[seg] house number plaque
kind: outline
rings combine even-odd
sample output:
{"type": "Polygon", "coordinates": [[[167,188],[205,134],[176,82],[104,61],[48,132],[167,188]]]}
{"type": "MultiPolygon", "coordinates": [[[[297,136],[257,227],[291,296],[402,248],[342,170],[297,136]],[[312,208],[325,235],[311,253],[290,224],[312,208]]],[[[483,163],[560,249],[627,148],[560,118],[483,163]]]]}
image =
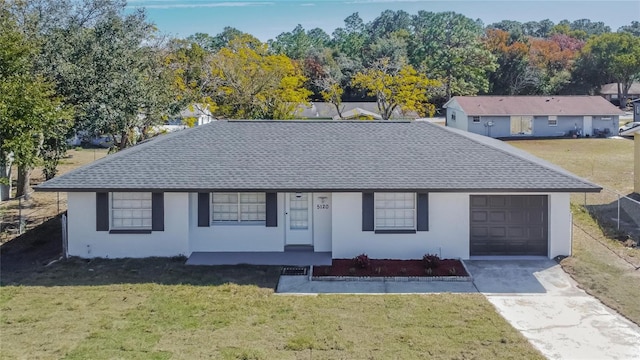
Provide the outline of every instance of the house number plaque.
{"type": "Polygon", "coordinates": [[[326,196],[319,196],[318,199],[319,199],[321,203],[320,204],[316,204],[316,209],[321,210],[329,209],[329,204],[327,204],[325,203],[327,198],[326,196]]]}

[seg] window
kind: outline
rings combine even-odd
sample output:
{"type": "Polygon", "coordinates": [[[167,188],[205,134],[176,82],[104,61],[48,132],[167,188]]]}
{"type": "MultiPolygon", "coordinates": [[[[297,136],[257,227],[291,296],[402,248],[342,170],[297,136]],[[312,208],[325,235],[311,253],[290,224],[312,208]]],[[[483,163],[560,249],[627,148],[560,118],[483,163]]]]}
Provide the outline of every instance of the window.
{"type": "Polygon", "coordinates": [[[455,121],[456,119],[456,115],[455,111],[452,111],[451,118],[452,121],[455,121]]]}
{"type": "Polygon", "coordinates": [[[551,126],[557,126],[557,116],[548,116],[548,125],[551,126]]]}
{"type": "Polygon", "coordinates": [[[375,230],[415,230],[416,214],[416,206],[415,193],[374,193],[375,211],[375,230]]]}
{"type": "Polygon", "coordinates": [[[604,116],[606,117],[601,117],[601,120],[606,121],[612,120],[612,117],[608,117],[604,116]]]}
{"type": "Polygon", "coordinates": [[[480,121],[480,116],[473,116],[472,118],[472,122],[475,123],[479,123],[480,121]]]}
{"type": "Polygon", "coordinates": [[[533,120],[532,116],[511,116],[510,121],[511,135],[532,135],[532,124],[533,120]]]}
{"type": "Polygon", "coordinates": [[[211,199],[212,207],[212,222],[234,223],[241,222],[252,222],[256,223],[266,221],[266,197],[265,193],[212,193],[211,199]]]}
{"type": "Polygon", "coordinates": [[[149,192],[114,192],[111,196],[111,216],[112,228],[117,230],[138,229],[152,229],[152,194],[149,192]]]}

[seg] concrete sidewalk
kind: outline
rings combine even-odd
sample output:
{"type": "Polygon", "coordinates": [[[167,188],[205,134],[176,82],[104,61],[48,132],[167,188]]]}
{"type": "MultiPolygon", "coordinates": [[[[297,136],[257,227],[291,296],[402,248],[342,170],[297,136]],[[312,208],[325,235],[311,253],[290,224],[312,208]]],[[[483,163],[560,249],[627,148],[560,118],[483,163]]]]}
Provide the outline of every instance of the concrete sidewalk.
{"type": "Polygon", "coordinates": [[[302,294],[392,294],[445,293],[443,292],[459,293],[477,293],[477,290],[471,281],[443,282],[445,281],[331,281],[309,281],[308,276],[281,276],[277,288],[277,293],[302,294]]]}
{"type": "Polygon", "coordinates": [[[473,278],[473,282],[455,282],[433,281],[428,282],[408,281],[397,282],[381,281],[309,281],[308,276],[281,276],[277,289],[277,293],[290,294],[369,294],[464,293],[482,293],[511,325],[518,330],[546,357],[552,359],[640,359],[640,328],[580,289],[554,260],[517,260],[483,261],[464,261],[473,278]]]}

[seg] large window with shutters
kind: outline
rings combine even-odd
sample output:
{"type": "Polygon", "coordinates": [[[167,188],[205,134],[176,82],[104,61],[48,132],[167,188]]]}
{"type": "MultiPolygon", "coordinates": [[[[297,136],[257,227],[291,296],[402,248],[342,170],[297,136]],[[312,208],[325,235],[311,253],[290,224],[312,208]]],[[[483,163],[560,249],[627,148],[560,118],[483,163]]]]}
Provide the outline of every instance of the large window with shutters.
{"type": "Polygon", "coordinates": [[[251,223],[264,224],[266,217],[266,193],[218,193],[216,192],[211,194],[211,218],[213,223],[251,223]]]}
{"type": "Polygon", "coordinates": [[[416,193],[374,193],[375,215],[375,230],[416,230],[416,193]]]}
{"type": "Polygon", "coordinates": [[[111,228],[117,230],[127,230],[132,229],[151,230],[152,226],[152,193],[148,192],[113,192],[111,195],[111,228]]]}

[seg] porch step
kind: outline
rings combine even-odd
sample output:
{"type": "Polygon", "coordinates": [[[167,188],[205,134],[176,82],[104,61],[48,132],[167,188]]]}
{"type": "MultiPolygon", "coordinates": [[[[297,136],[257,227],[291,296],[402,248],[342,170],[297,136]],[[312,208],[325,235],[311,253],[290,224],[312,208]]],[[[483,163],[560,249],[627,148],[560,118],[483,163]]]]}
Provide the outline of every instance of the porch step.
{"type": "Polygon", "coordinates": [[[308,274],[309,267],[296,267],[286,266],[282,268],[281,275],[296,276],[304,276],[308,274]]]}
{"type": "Polygon", "coordinates": [[[285,245],[284,250],[286,252],[314,252],[314,248],[313,245],[285,245]]]}

